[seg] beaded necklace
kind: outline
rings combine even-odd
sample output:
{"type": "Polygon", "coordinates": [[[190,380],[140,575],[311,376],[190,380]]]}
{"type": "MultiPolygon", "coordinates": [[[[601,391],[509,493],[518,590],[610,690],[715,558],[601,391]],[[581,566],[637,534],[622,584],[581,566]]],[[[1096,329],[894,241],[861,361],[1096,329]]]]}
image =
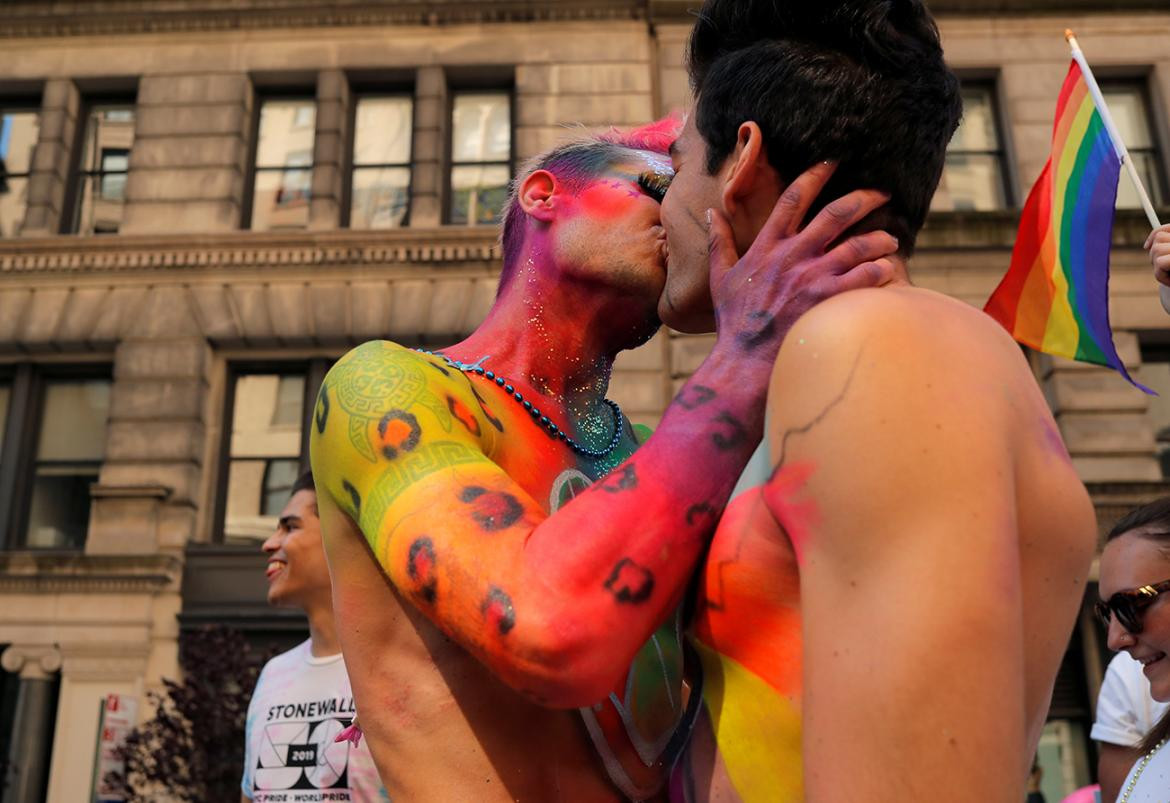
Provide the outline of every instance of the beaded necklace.
{"type": "Polygon", "coordinates": [[[610,407],[614,418],[614,433],[608,445],[602,450],[593,449],[578,442],[567,434],[520,393],[513,384],[503,377],[483,367],[486,356],[481,358],[475,363],[466,363],[452,359],[446,355],[421,349],[415,349],[420,353],[440,358],[449,366],[462,372],[476,374],[494,382],[529,413],[536,422],[545,427],[553,437],[563,442],[578,454],[593,459],[602,459],[609,456],[621,442],[623,415],[619,405],[612,400],[604,399],[604,403],[610,407]]]}
{"type": "Polygon", "coordinates": [[[1163,739],[1147,754],[1143,757],[1136,770],[1132,778],[1126,786],[1118,803],[1127,803],[1138,781],[1147,765],[1156,753],[1167,743],[1168,739],[1163,739]]]}

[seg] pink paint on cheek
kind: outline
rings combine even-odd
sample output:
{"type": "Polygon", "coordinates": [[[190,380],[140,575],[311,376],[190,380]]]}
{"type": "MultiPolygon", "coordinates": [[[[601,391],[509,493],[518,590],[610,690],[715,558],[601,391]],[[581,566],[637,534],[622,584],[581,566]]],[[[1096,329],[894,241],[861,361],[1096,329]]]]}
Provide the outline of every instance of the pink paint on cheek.
{"type": "Polygon", "coordinates": [[[764,502],[776,520],[784,529],[792,545],[798,565],[804,565],[804,551],[820,521],[820,511],[814,500],[801,497],[816,468],[810,463],[799,463],[781,468],[767,482],[763,491],[764,502]]]}
{"type": "Polygon", "coordinates": [[[610,180],[591,185],[578,194],[577,200],[583,213],[593,217],[605,219],[616,219],[628,213],[628,206],[631,200],[631,192],[635,196],[639,195],[631,185],[615,180],[610,180]]]}

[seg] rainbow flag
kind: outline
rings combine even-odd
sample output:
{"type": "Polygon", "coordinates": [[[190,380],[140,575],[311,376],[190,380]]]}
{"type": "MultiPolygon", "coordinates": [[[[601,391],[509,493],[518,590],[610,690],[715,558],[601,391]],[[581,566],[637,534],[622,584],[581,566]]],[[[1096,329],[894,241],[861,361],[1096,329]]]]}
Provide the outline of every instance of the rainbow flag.
{"type": "Polygon", "coordinates": [[[1117,189],[1122,163],[1078,62],[1073,60],[1057,104],[1051,156],[1024,207],[1009,271],[987,302],[984,310],[1002,324],[1018,341],[1042,352],[1114,368],[1131,383],[1148,393],[1153,392],[1131,379],[1114,346],[1108,307],[1109,258],[1117,189]]]}

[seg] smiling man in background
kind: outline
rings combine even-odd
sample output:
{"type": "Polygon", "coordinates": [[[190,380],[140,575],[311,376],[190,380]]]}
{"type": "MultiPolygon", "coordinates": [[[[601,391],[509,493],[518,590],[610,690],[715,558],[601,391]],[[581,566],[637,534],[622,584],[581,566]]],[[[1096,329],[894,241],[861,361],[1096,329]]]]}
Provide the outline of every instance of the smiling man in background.
{"type": "Polygon", "coordinates": [[[335,737],[354,717],[353,698],[334,623],[330,577],[321,538],[316,495],[312,474],[307,472],[294,483],[289,501],[280,514],[277,529],[261,547],[267,555],[268,602],[274,606],[296,608],[307,614],[310,639],[269,661],[261,672],[248,711],[245,735],[245,764],[242,782],[242,801],[288,800],[291,792],[301,801],[350,801],[354,803],[387,800],[367,748],[345,742],[335,743],[335,737]]]}

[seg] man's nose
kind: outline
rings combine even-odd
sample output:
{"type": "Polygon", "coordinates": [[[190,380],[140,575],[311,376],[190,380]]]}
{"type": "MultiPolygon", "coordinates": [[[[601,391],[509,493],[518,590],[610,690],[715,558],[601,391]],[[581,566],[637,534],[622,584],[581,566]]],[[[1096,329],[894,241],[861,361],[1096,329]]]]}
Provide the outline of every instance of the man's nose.
{"type": "Polygon", "coordinates": [[[269,536],[263,543],[261,548],[264,553],[268,554],[272,554],[280,548],[282,540],[282,533],[279,528],[269,536]]]}
{"type": "Polygon", "coordinates": [[[1114,651],[1120,651],[1135,644],[1135,639],[1133,635],[1120,624],[1116,615],[1111,613],[1107,630],[1107,646],[1114,651]]]}

